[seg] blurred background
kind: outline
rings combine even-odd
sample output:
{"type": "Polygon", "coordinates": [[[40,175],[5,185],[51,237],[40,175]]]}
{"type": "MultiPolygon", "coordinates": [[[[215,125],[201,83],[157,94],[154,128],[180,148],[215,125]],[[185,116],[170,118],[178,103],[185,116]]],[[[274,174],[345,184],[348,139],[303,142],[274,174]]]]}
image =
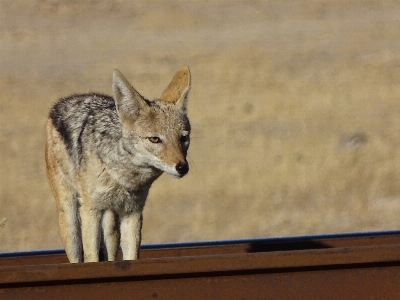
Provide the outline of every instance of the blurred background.
{"type": "Polygon", "coordinates": [[[188,63],[192,73],[192,88],[189,100],[189,114],[193,128],[191,147],[189,151],[190,173],[179,181],[165,174],[153,184],[144,212],[143,243],[190,241],[400,229],[400,1],[363,0],[173,1],[130,1],[16,0],[0,2],[0,251],[61,248],[54,201],[46,180],[44,157],[45,123],[50,107],[59,97],[93,91],[110,94],[113,68],[119,68],[140,93],[150,99],[159,97],[179,67],[188,63]]]}

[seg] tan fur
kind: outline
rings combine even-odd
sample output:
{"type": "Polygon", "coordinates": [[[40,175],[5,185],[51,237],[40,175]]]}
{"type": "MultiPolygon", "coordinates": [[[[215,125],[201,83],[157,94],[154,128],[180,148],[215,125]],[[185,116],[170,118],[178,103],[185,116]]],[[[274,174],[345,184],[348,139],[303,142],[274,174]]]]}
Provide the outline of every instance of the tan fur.
{"type": "Polygon", "coordinates": [[[81,247],[77,248],[75,247],[76,241],[70,239],[71,236],[80,236],[81,234],[76,227],[75,229],[68,224],[77,222],[77,220],[67,220],[75,217],[73,211],[75,209],[77,204],[73,202],[73,189],[70,182],[67,182],[67,174],[72,174],[72,166],[69,162],[69,158],[64,145],[57,131],[54,127],[50,119],[48,119],[46,127],[47,135],[45,151],[46,167],[47,175],[51,189],[56,200],[59,222],[59,228],[66,252],[71,262],[79,262],[76,258],[82,256],[82,251],[81,247]]]}
{"type": "Polygon", "coordinates": [[[177,102],[180,98],[185,92],[185,90],[189,88],[190,86],[190,74],[189,69],[187,66],[183,66],[175,75],[171,82],[167,88],[163,93],[160,98],[162,100],[168,102],[173,102],[173,103],[177,102]]]}

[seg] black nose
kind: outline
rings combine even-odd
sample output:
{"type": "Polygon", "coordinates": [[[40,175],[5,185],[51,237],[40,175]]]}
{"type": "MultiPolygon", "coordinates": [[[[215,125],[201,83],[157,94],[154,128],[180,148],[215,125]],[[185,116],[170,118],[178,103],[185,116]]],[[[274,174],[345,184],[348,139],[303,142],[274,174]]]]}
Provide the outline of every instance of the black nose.
{"type": "Polygon", "coordinates": [[[187,162],[181,162],[176,165],[176,170],[179,174],[183,176],[183,175],[187,174],[189,170],[189,166],[187,162]]]}

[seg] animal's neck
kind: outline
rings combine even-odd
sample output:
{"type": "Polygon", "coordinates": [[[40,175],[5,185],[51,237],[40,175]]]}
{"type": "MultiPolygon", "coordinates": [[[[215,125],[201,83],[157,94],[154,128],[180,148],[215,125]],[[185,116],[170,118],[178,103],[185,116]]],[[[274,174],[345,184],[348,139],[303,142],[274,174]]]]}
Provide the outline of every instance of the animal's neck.
{"type": "Polygon", "coordinates": [[[145,187],[150,187],[153,182],[162,174],[162,171],[155,168],[151,166],[143,164],[139,157],[136,153],[132,153],[126,150],[123,146],[122,141],[120,141],[117,147],[116,155],[113,157],[108,156],[105,163],[107,167],[109,173],[113,179],[121,185],[131,190],[140,190],[145,187]]]}

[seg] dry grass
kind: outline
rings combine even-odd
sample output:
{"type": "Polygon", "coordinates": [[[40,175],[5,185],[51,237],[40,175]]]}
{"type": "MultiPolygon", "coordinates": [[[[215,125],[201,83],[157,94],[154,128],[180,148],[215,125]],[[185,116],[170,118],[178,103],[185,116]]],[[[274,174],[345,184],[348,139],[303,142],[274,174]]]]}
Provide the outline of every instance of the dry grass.
{"type": "Polygon", "coordinates": [[[190,99],[190,115],[193,127],[192,145],[189,154],[191,173],[182,180],[175,180],[165,175],[153,185],[145,210],[143,243],[151,243],[389,229],[399,228],[400,202],[400,105],[400,4],[396,1],[363,0],[285,1],[175,1],[166,3],[142,1],[48,1],[15,1],[0,5],[0,179],[0,218],[8,218],[0,231],[0,251],[62,247],[59,238],[54,204],[45,178],[43,152],[44,144],[44,124],[49,107],[58,97],[77,92],[97,91],[110,94],[111,70],[117,67],[126,74],[141,93],[150,98],[158,97],[176,69],[186,62],[193,72],[193,86],[190,99]]]}

